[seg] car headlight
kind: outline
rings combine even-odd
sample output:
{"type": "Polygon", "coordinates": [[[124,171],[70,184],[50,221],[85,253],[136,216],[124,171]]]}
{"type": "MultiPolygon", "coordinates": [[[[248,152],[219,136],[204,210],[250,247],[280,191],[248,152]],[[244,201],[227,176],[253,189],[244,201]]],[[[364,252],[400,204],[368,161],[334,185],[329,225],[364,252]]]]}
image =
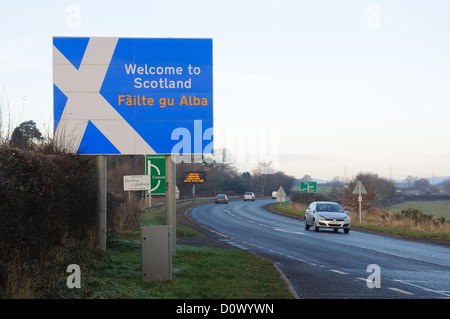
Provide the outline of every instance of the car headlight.
{"type": "Polygon", "coordinates": [[[318,214],[318,219],[321,220],[325,220],[325,218],[323,216],[319,215],[318,214]]]}
{"type": "Polygon", "coordinates": [[[350,222],[350,219],[347,215],[344,219],[345,222],[350,222]]]}

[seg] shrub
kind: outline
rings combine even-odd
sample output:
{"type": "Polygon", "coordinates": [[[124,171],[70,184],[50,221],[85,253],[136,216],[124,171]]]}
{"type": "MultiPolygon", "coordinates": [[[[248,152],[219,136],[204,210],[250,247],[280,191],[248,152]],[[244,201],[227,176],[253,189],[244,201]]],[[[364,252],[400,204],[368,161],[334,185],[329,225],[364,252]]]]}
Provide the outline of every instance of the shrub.
{"type": "Polygon", "coordinates": [[[96,223],[96,200],[95,165],[92,158],[51,151],[41,152],[26,150],[4,146],[0,146],[0,251],[0,288],[4,287],[11,279],[7,270],[16,265],[28,269],[25,265],[32,266],[42,264],[48,260],[52,260],[58,254],[68,241],[93,239],[96,223]]]}
{"type": "Polygon", "coordinates": [[[300,204],[304,205],[309,206],[310,203],[316,201],[335,201],[332,197],[319,193],[299,193],[290,197],[290,201],[300,204]]]}
{"type": "Polygon", "coordinates": [[[434,219],[433,215],[424,214],[422,211],[414,208],[409,208],[407,209],[395,214],[397,219],[409,219],[414,220],[416,226],[420,223],[432,222],[435,220],[434,219]]]}

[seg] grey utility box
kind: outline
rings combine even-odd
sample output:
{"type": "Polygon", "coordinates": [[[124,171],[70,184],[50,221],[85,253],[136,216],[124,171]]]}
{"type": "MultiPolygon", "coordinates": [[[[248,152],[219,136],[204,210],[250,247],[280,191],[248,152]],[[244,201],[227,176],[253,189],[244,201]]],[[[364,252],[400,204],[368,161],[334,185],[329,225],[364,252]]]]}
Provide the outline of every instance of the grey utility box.
{"type": "Polygon", "coordinates": [[[172,280],[172,258],[171,235],[171,226],[141,226],[141,263],[142,281],[144,282],[172,280]]]}

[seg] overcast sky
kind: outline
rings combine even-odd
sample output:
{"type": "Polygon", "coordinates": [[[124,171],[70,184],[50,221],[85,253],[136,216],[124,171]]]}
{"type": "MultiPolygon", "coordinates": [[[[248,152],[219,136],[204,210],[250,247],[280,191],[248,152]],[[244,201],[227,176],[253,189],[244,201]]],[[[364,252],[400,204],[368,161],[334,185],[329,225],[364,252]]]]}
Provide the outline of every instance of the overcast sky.
{"type": "Polygon", "coordinates": [[[235,157],[236,166],[242,171],[254,169],[258,161],[272,161],[274,168],[299,178],[306,174],[319,179],[331,179],[336,176],[350,178],[360,172],[371,172],[387,178],[403,179],[409,175],[420,177],[450,176],[450,34],[450,1],[434,0],[402,1],[398,0],[244,1],[21,1],[1,1],[0,8],[0,99],[3,115],[13,127],[29,119],[35,120],[44,134],[53,134],[52,36],[85,36],[203,38],[213,38],[215,149],[226,147],[235,157]]]}

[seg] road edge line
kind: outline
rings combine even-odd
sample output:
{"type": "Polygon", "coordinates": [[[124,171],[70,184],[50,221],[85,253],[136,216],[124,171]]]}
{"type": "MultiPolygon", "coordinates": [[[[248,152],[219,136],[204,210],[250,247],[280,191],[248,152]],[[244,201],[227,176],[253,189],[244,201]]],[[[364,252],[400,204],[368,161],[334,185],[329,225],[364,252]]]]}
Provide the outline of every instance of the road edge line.
{"type": "Polygon", "coordinates": [[[295,291],[291,283],[284,273],[283,272],[276,263],[273,263],[273,264],[275,268],[278,272],[279,273],[281,278],[283,279],[286,284],[288,289],[292,296],[296,299],[301,299],[295,291]]]}

